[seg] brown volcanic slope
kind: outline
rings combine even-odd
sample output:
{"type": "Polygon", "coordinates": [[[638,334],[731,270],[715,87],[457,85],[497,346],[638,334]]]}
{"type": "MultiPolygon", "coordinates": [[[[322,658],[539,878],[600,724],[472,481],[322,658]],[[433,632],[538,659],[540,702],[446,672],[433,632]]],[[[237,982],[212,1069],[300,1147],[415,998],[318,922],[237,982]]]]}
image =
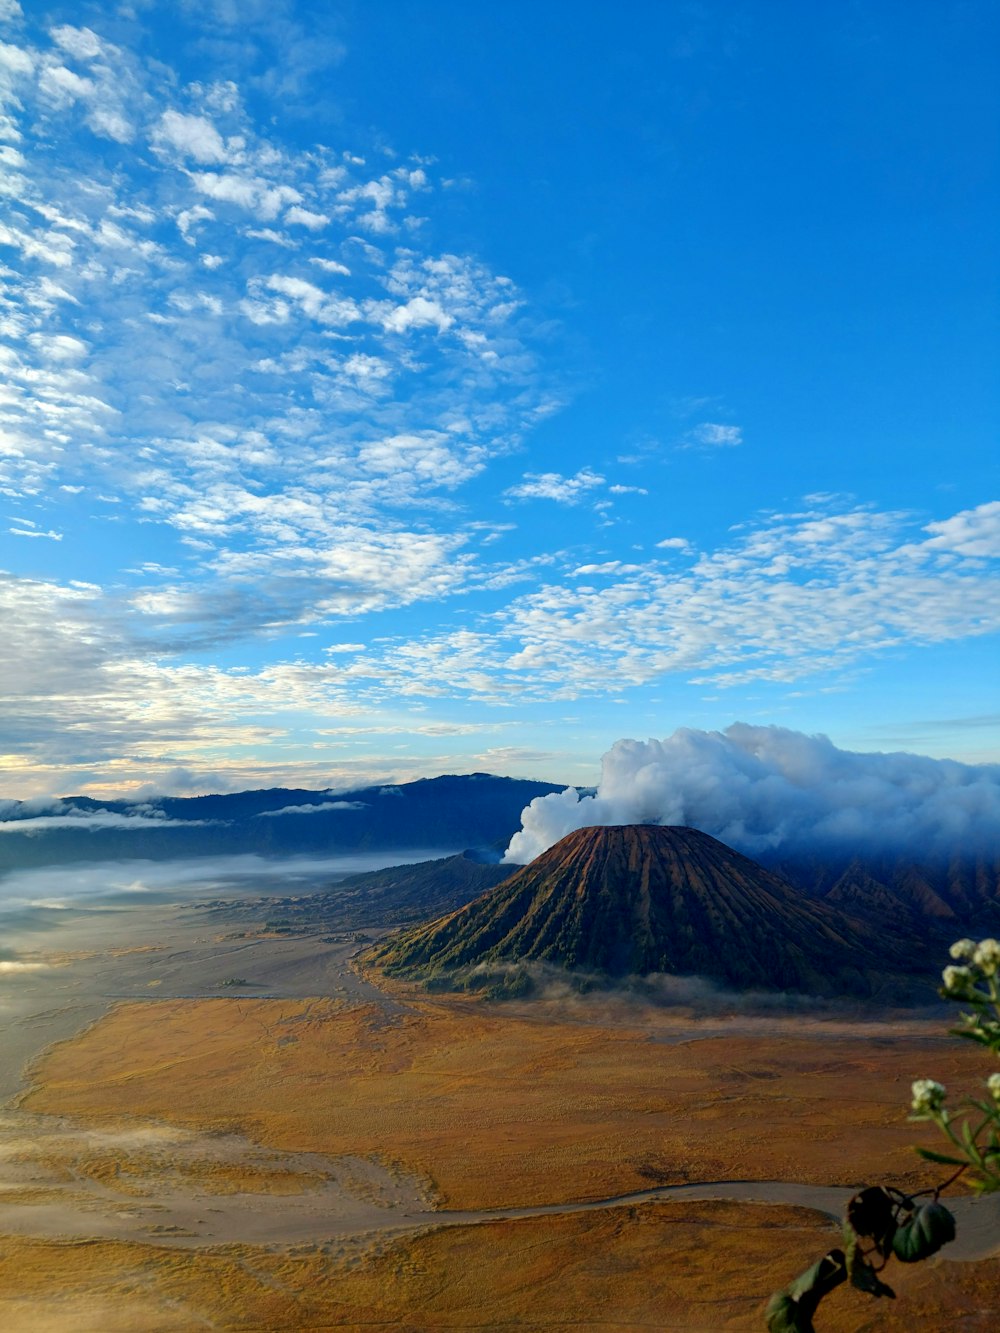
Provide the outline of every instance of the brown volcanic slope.
{"type": "Polygon", "coordinates": [[[833,908],[806,898],[770,872],[708,835],[691,828],[633,825],[583,828],[568,835],[511,878],[458,911],[394,937],[372,950],[366,958],[390,973],[433,973],[485,964],[538,962],[616,976],[662,973],[708,976],[741,988],[789,989],[822,994],[875,994],[890,978],[915,969],[908,955],[878,939],[865,926],[833,908]]]}

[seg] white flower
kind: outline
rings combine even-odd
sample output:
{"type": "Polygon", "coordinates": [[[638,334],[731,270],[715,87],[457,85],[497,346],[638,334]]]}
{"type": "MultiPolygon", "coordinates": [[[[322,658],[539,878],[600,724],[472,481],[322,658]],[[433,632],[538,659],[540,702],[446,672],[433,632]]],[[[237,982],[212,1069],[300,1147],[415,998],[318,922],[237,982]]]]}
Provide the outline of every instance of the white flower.
{"type": "Polygon", "coordinates": [[[924,1115],[939,1109],[943,1103],[946,1093],[945,1086],[931,1079],[918,1079],[912,1083],[912,1110],[919,1115],[924,1115]]]}
{"type": "Polygon", "coordinates": [[[986,1087],[991,1096],[1000,1103],[1000,1072],[995,1072],[986,1079],[986,1087]]]}
{"type": "Polygon", "coordinates": [[[953,960],[972,959],[977,946],[974,940],[968,938],[964,938],[957,941],[950,946],[949,953],[953,960]]]}
{"type": "Polygon", "coordinates": [[[981,941],[975,949],[973,956],[973,963],[989,976],[994,975],[1000,967],[1000,941],[993,938],[988,938],[981,941]]]}
{"type": "Polygon", "coordinates": [[[944,990],[950,994],[963,995],[971,984],[973,977],[971,968],[963,966],[948,966],[943,969],[942,976],[944,990]]]}

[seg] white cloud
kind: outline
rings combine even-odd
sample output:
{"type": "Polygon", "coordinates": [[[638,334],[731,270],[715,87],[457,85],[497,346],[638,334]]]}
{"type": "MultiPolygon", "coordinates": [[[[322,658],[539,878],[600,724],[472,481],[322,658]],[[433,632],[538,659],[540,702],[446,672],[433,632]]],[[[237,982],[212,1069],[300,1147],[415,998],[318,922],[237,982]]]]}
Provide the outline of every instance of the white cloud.
{"type": "Polygon", "coordinates": [[[43,69],[39,81],[39,88],[43,95],[55,106],[61,109],[71,105],[78,100],[86,100],[95,95],[98,87],[91,79],[78,75],[63,65],[48,65],[43,69]]]}
{"type": "MultiPolygon", "coordinates": [[[[10,522],[18,535],[50,538],[9,545],[86,579],[98,554],[76,526],[88,507],[100,515],[103,552],[141,528],[150,562],[124,552],[106,591],[11,577],[3,581],[5,738],[17,760],[36,767],[98,764],[112,772],[253,772],[233,751],[269,746],[289,715],[358,716],[359,710],[463,695],[504,704],[615,691],[668,674],[759,680],[796,678],[904,644],[984,632],[993,622],[983,561],[994,547],[989,506],[915,531],[912,519],[817,501],[805,514],[767,519],[678,573],[663,552],[694,553],[670,536],[650,561],[619,552],[592,546],[595,507],[646,488],[611,484],[596,470],[527,473],[504,498],[579,505],[580,546],[554,555],[533,511],[503,545],[517,555],[489,565],[487,544],[504,526],[463,505],[491,503],[466,483],[523,446],[535,425],[559,405],[544,385],[534,350],[553,330],[535,330],[513,282],[469,256],[432,248],[426,232],[404,228],[416,202],[432,215],[439,186],[428,163],[394,163],[381,175],[342,142],[304,148],[256,111],[268,93],[259,82],[244,106],[232,81],[193,83],[156,62],[65,25],[47,46],[0,49],[0,66],[19,97],[8,104],[10,213],[0,228],[7,304],[0,313],[0,489],[43,523],[10,522]],[[419,603],[439,605],[427,637],[388,638],[397,622],[365,621],[419,603]],[[328,638],[356,641],[349,652],[322,654],[328,638]],[[121,500],[114,510],[91,503],[101,493],[121,500]],[[478,591],[489,613],[458,596],[478,591]],[[79,131],[84,123],[121,149],[79,131]],[[231,668],[203,666],[211,652],[231,668]]],[[[704,446],[732,444],[734,428],[706,421],[704,446]]],[[[690,424],[725,408],[701,401],[685,418],[690,424]]],[[[662,510],[666,532],[683,516],[662,510]]]]}
{"type": "Polygon", "coordinates": [[[31,538],[44,538],[59,541],[63,540],[63,533],[53,530],[44,531],[39,529],[8,528],[8,532],[12,535],[31,538]]]}
{"type": "Polygon", "coordinates": [[[199,222],[214,220],[215,215],[210,209],[199,204],[179,211],[176,218],[177,227],[185,241],[191,245],[196,244],[196,237],[195,228],[199,222]]]}
{"type": "Polygon", "coordinates": [[[250,176],[233,173],[221,175],[214,172],[193,172],[191,178],[195,187],[200,193],[224,203],[229,203],[253,213],[262,221],[274,220],[286,204],[301,202],[301,195],[297,189],[285,184],[272,182],[260,176],[250,176]]]}
{"type": "Polygon", "coordinates": [[[67,334],[58,334],[49,336],[39,333],[30,335],[28,340],[47,361],[75,361],[88,352],[88,344],[81,339],[67,334]]]}
{"type": "Polygon", "coordinates": [[[134,128],[130,120],[117,107],[105,105],[94,105],[88,117],[88,122],[93,130],[104,137],[112,139],[120,143],[129,143],[134,136],[134,128]]]}
{"type": "Polygon", "coordinates": [[[157,144],[167,144],[183,154],[202,164],[227,162],[228,154],[224,140],[214,124],[204,116],[186,114],[170,109],[164,111],[152,134],[152,143],[157,144]]]}
{"type": "Polygon", "coordinates": [[[1000,819],[1000,765],[972,766],[910,754],[857,753],[838,749],[824,736],[809,736],[782,728],[734,724],[721,733],[680,728],[664,740],[619,740],[603,758],[601,780],[595,795],[580,797],[574,789],[534,800],[522,813],[522,830],[513,838],[506,855],[514,863],[527,863],[575,828],[651,822],[695,827],[750,855],[778,851],[791,854],[824,850],[850,855],[905,850],[917,857],[930,851],[967,854],[995,848],[1000,819]]]}
{"type": "Polygon", "coordinates": [[[704,422],[694,427],[688,434],[688,442],[692,445],[712,448],[721,447],[734,447],[743,443],[741,427],[710,422],[704,422]]]}
{"type": "Polygon", "coordinates": [[[341,263],[325,258],[312,256],[309,261],[326,272],[339,274],[347,277],[351,277],[351,270],[341,263]]]}
{"type": "Polygon", "coordinates": [[[304,815],[334,811],[343,811],[363,809],[367,807],[364,802],[340,800],[310,804],[291,805],[272,810],[260,811],[257,817],[272,817],[294,815],[304,815]]]}
{"type": "Polygon", "coordinates": [[[585,467],[572,476],[567,477],[555,472],[543,473],[526,473],[522,482],[504,491],[504,496],[513,499],[548,499],[571,505],[576,504],[595,488],[603,486],[606,478],[585,467]]]}
{"type": "Polygon", "coordinates": [[[415,643],[392,646],[354,665],[356,672],[434,698],[447,680],[450,694],[488,700],[508,698],[569,699],[592,694],[614,694],[672,675],[694,682],[729,687],[759,681],[789,683],[816,676],[835,676],[856,662],[905,646],[958,640],[1000,631],[1000,600],[996,595],[996,574],[977,557],[960,558],[936,545],[941,534],[923,542],[908,541],[909,518],[862,508],[828,515],[813,511],[773,517],[681,571],[658,560],[645,566],[611,561],[577,567],[566,583],[548,583],[512,601],[475,631],[433,634],[415,643]],[[598,587],[579,583],[587,577],[600,579],[598,587]]]}
{"type": "Polygon", "coordinates": [[[69,808],[66,813],[25,818],[0,820],[0,834],[19,834],[29,837],[38,831],[56,829],[120,829],[188,827],[214,822],[203,820],[174,820],[158,815],[125,814],[114,811],[69,808]]]}
{"type": "Polygon", "coordinates": [[[597,575],[609,575],[614,574],[618,575],[638,573],[642,572],[641,566],[625,563],[618,560],[608,561],[607,562],[583,564],[572,571],[571,577],[587,577],[597,575]]]}
{"type": "Polygon", "coordinates": [[[682,554],[692,554],[692,548],[688,540],[680,537],[670,537],[662,540],[655,544],[658,549],[675,550],[682,554]]]}
{"type": "Polygon", "coordinates": [[[959,513],[948,519],[928,524],[924,530],[934,535],[925,545],[936,550],[949,551],[968,557],[1000,557],[1000,501],[994,501],[959,513]]]}
{"type": "Polygon", "coordinates": [[[102,54],[103,44],[96,34],[89,28],[78,28],[68,25],[53,27],[50,34],[57,45],[74,58],[84,60],[94,60],[102,54]]]}
{"type": "MultiPolygon", "coordinates": [[[[267,288],[289,298],[309,317],[324,325],[343,325],[351,323],[360,318],[358,307],[352,300],[330,294],[304,279],[286,275],[271,275],[264,284],[267,288]]],[[[261,289],[255,283],[251,283],[251,293],[259,293],[261,289]]]]}
{"type": "Polygon", "coordinates": [[[298,224],[304,226],[312,231],[320,231],[330,223],[330,218],[325,214],[313,211],[296,205],[286,211],[284,221],[290,225],[298,224]]]}
{"type": "Polygon", "coordinates": [[[447,330],[454,322],[454,317],[447,313],[437,301],[421,296],[415,296],[404,305],[389,311],[383,318],[383,325],[386,329],[396,333],[402,333],[412,328],[434,327],[440,332],[447,330]]]}
{"type": "Polygon", "coordinates": [[[12,44],[0,42],[0,69],[6,70],[7,74],[14,77],[26,77],[32,74],[35,68],[35,59],[30,51],[12,44]]]}

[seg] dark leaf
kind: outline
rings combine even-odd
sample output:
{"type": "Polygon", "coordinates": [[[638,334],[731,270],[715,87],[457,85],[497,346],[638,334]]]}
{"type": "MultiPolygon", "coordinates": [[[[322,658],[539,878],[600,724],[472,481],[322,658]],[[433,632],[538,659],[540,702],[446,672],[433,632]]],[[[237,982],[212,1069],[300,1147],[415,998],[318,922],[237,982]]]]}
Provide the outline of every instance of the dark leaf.
{"type": "Polygon", "coordinates": [[[861,1256],[855,1256],[850,1272],[850,1278],[852,1286],[875,1297],[882,1297],[895,1298],[895,1293],[893,1289],[881,1281],[874,1269],[861,1256]]]}
{"type": "Polygon", "coordinates": [[[817,1307],[822,1298],[846,1279],[847,1274],[845,1256],[842,1250],[834,1249],[794,1280],[787,1289],[788,1294],[811,1314],[817,1307]]]}
{"type": "Polygon", "coordinates": [[[772,1296],[766,1310],[769,1333],[813,1333],[812,1317],[823,1297],[846,1280],[847,1272],[844,1251],[834,1249],[800,1275],[783,1291],[772,1296]]]}
{"type": "Polygon", "coordinates": [[[853,1286],[874,1296],[887,1296],[891,1298],[895,1295],[892,1289],[880,1281],[875,1271],[865,1258],[858,1238],[849,1225],[845,1223],[844,1232],[846,1255],[846,1269],[853,1286]]]}
{"type": "Polygon", "coordinates": [[[955,1238],[955,1222],[952,1213],[940,1203],[928,1203],[918,1208],[911,1217],[896,1230],[892,1243],[893,1253],[902,1263],[910,1263],[922,1260],[937,1252],[942,1246],[955,1238]]]}
{"type": "Polygon", "coordinates": [[[883,1256],[888,1253],[895,1227],[895,1201],[890,1193],[882,1186],[863,1189],[849,1201],[847,1209],[847,1223],[859,1237],[866,1237],[874,1240],[883,1256]]]}

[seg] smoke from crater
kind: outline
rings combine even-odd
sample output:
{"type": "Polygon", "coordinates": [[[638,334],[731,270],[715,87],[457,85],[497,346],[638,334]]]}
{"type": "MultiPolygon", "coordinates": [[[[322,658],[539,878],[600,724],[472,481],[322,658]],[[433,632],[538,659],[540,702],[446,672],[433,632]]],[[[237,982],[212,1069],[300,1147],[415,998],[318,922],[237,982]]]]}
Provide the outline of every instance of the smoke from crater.
{"type": "Polygon", "coordinates": [[[692,826],[749,855],[832,853],[855,855],[978,853],[1000,847],[1000,765],[971,765],[907,753],[859,753],[839,749],[828,738],[775,727],[735,723],[721,732],[680,728],[664,740],[618,740],[603,757],[601,779],[595,794],[582,796],[574,789],[537,798],[522,812],[522,828],[511,841],[504,860],[524,865],[571,831],[587,826],[644,823],[692,826]]]}

